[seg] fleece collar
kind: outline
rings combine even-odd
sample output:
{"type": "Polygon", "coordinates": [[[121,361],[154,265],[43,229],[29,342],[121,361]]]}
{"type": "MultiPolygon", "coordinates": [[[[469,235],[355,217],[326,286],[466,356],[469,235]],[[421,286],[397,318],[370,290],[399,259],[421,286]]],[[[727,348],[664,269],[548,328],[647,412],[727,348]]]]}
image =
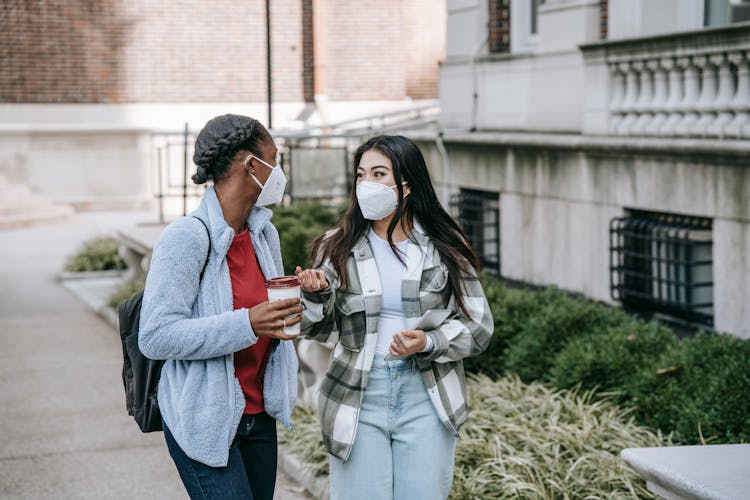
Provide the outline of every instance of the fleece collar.
{"type": "MultiPolygon", "coordinates": [[[[234,237],[234,230],[228,226],[224,218],[222,209],[213,186],[209,186],[206,190],[202,198],[200,205],[192,214],[201,218],[206,223],[210,230],[213,246],[217,252],[226,253],[234,237]]],[[[269,222],[273,213],[270,209],[264,207],[254,206],[251,210],[247,220],[247,224],[250,232],[257,236],[265,227],[269,222]]]]}

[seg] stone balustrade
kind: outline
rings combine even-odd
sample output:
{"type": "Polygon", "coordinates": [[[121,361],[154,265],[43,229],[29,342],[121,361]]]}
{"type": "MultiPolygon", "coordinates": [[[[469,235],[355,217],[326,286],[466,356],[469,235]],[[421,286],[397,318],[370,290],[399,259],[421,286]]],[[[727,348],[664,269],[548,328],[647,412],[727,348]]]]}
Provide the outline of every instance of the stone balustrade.
{"type": "Polygon", "coordinates": [[[588,99],[584,116],[584,132],[603,133],[614,135],[750,139],[750,22],[742,25],[648,38],[605,42],[582,46],[587,73],[587,90],[594,94],[594,99],[588,99]],[[591,86],[603,84],[606,92],[596,91],[591,86]],[[600,118],[587,121],[587,115],[600,118]]]}

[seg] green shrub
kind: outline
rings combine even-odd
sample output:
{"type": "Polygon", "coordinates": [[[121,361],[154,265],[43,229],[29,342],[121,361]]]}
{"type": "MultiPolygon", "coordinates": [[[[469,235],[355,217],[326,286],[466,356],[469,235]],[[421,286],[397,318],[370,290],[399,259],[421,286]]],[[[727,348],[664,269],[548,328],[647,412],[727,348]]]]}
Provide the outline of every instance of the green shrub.
{"type": "Polygon", "coordinates": [[[494,323],[494,333],[490,344],[484,353],[464,360],[465,369],[469,372],[476,373],[483,373],[494,378],[502,376],[506,371],[505,361],[506,351],[513,340],[525,328],[525,323],[529,317],[535,315],[544,305],[538,293],[524,289],[515,289],[506,286],[494,278],[487,275],[482,276],[483,287],[491,310],[494,323]]]}
{"type": "Polygon", "coordinates": [[[539,291],[512,289],[492,278],[484,277],[484,286],[493,315],[495,331],[491,344],[484,354],[465,360],[466,371],[499,377],[506,373],[517,373],[524,381],[543,380],[561,388],[580,387],[595,388],[612,393],[619,403],[635,409],[634,414],[639,422],[652,428],[675,433],[675,438],[687,445],[701,442],[730,443],[750,441],[750,350],[750,342],[719,334],[702,334],[679,341],[668,327],[656,322],[647,323],[618,309],[577,298],[552,287],[539,291]]]}
{"type": "Polygon", "coordinates": [[[636,406],[639,420],[649,426],[666,430],[674,430],[676,439],[685,444],[694,444],[702,442],[727,443],[750,442],[750,342],[722,334],[701,333],[680,341],[661,356],[657,363],[657,369],[646,370],[640,373],[639,392],[632,403],[636,406]]]}
{"type": "Polygon", "coordinates": [[[279,233],[285,274],[292,275],[296,266],[310,267],[310,247],[313,240],[318,236],[333,228],[341,219],[341,209],[325,207],[317,203],[299,203],[289,207],[283,207],[275,208],[272,220],[279,233]]]}
{"type": "Polygon", "coordinates": [[[607,391],[615,391],[619,393],[619,400],[626,400],[638,393],[636,385],[639,372],[643,370],[654,371],[661,356],[676,344],[677,340],[672,331],[665,326],[655,322],[646,323],[632,318],[601,333],[593,333],[571,339],[554,358],[553,365],[545,378],[558,388],[569,388],[579,385],[585,389],[592,389],[596,388],[607,391]]]}
{"type": "Polygon", "coordinates": [[[85,242],[77,253],[68,258],[64,266],[65,271],[72,272],[100,271],[111,270],[121,270],[127,267],[125,263],[118,254],[119,244],[115,238],[109,237],[98,237],[85,242]]]}
{"type": "Polygon", "coordinates": [[[135,281],[122,282],[112,293],[107,302],[109,307],[116,310],[120,303],[129,298],[134,294],[144,289],[145,285],[145,280],[133,280],[135,281]]]}
{"type": "Polygon", "coordinates": [[[623,311],[588,301],[582,298],[573,297],[563,291],[552,287],[533,293],[539,305],[521,320],[518,330],[506,352],[506,369],[517,374],[526,382],[545,378],[553,363],[555,355],[564,347],[567,342],[574,338],[604,331],[628,320],[628,316],[623,311]]]}

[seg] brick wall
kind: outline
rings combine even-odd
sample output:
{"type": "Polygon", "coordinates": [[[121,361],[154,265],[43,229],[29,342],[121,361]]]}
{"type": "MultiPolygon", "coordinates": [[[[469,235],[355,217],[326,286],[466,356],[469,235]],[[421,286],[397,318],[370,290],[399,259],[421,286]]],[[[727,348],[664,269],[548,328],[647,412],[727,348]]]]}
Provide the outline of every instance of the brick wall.
{"type": "MultiPolygon", "coordinates": [[[[265,0],[207,0],[154,1],[148,0],[4,0],[0,6],[0,103],[138,103],[263,102],[266,95],[265,0]]],[[[444,0],[272,0],[272,31],[273,95],[274,101],[312,101],[314,93],[322,90],[333,100],[379,100],[436,97],[438,86],[438,62],[444,55],[446,6],[444,0]],[[319,54],[327,74],[323,89],[315,89],[312,53],[320,37],[325,37],[325,53],[319,54]],[[313,10],[322,4],[323,19],[313,32],[313,10]]]]}
{"type": "Polygon", "coordinates": [[[404,36],[403,47],[408,47],[406,62],[406,95],[414,99],[433,98],[438,95],[439,81],[439,71],[438,62],[445,58],[446,42],[447,8],[445,2],[433,0],[414,0],[410,2],[402,2],[402,32],[404,36]]]}
{"type": "MultiPolygon", "coordinates": [[[[215,102],[262,101],[266,99],[266,17],[264,1],[238,2],[231,0],[184,0],[178,3],[143,0],[121,1],[123,17],[131,21],[127,44],[120,54],[124,71],[121,76],[122,102],[215,102]]],[[[302,44],[299,1],[294,0],[273,0],[271,19],[273,101],[298,101],[302,99],[300,75],[302,71],[302,44]]]]}
{"type": "Polygon", "coordinates": [[[54,2],[15,0],[3,0],[0,10],[0,102],[115,102],[120,99],[118,80],[120,76],[119,53],[125,42],[128,26],[115,12],[116,0],[91,1],[77,0],[54,2]]]}
{"type": "Polygon", "coordinates": [[[607,39],[608,35],[608,0],[600,0],[600,39],[603,40],[607,39]]]}

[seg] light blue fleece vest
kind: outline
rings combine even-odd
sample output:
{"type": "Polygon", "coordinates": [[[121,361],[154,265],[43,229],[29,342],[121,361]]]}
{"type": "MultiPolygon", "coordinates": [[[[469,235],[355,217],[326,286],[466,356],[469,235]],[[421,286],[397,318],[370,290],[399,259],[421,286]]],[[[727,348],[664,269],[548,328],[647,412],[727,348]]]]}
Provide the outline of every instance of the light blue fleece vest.
{"type": "MultiPolygon", "coordinates": [[[[145,355],[154,359],[165,359],[158,390],[158,402],[162,416],[181,449],[191,458],[213,467],[227,466],[229,448],[245,407],[245,399],[234,372],[233,353],[255,343],[257,339],[249,322],[247,309],[234,310],[231,283],[226,255],[235,233],[226,223],[213,186],[206,190],[199,207],[193,214],[205,222],[211,234],[211,254],[201,283],[199,277],[208,249],[208,240],[204,226],[192,217],[183,217],[166,226],[154,248],[146,283],[141,313],[139,345],[145,355]]],[[[291,341],[275,341],[264,376],[264,403],[266,412],[290,428],[291,414],[297,395],[297,357],[291,341]]],[[[254,206],[248,218],[248,225],[258,261],[266,280],[283,274],[278,232],[270,222],[271,210],[254,206]]]]}

